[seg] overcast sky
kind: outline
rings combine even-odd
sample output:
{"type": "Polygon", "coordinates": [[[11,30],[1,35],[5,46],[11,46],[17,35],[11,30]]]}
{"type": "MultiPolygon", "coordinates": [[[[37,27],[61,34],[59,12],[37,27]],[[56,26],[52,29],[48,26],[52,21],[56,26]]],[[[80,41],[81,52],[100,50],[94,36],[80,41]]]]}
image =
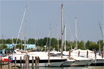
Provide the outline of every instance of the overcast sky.
{"type": "MultiPolygon", "coordinates": [[[[63,20],[64,26],[66,23],[66,36],[67,40],[75,40],[75,16],[77,16],[78,22],[78,40],[82,40],[86,41],[89,40],[94,41],[98,41],[99,39],[99,34],[100,32],[98,23],[99,21],[102,25],[104,21],[103,15],[104,17],[104,0],[69,0],[28,0],[28,23],[26,27],[26,37],[29,38],[35,38],[36,35],[36,38],[43,38],[48,36],[50,28],[50,23],[52,28],[51,33],[51,37],[57,37],[57,25],[58,23],[59,31],[59,39],[61,34],[60,32],[61,30],[61,6],[62,2],[64,4],[63,13],[63,20]]],[[[22,20],[26,5],[26,0],[0,0],[0,37],[3,33],[5,39],[6,38],[10,38],[14,37],[15,38],[17,37],[21,22],[21,20],[22,20]]],[[[23,38],[25,25],[25,20],[24,20],[20,36],[19,38],[23,38]]],[[[102,37],[101,38],[102,40],[102,37]]]]}

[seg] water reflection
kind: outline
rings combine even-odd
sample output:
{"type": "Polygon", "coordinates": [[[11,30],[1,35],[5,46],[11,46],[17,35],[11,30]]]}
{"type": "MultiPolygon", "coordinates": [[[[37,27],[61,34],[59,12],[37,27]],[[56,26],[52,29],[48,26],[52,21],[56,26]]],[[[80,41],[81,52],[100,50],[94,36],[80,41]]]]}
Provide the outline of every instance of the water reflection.
{"type": "MultiPolygon", "coordinates": [[[[104,66],[89,66],[87,67],[43,67],[35,68],[34,66],[34,69],[104,69],[104,66]]],[[[32,67],[29,68],[32,69],[32,67]]]]}

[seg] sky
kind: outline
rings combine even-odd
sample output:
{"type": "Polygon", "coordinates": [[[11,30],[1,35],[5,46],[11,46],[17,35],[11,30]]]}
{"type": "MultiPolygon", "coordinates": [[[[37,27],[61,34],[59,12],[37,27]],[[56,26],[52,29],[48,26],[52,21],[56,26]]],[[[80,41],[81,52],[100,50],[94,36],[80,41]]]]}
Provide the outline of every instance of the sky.
{"type": "MultiPolygon", "coordinates": [[[[93,41],[97,41],[100,39],[102,39],[101,34],[99,28],[98,22],[102,23],[101,24],[101,26],[104,22],[104,0],[28,0],[27,21],[28,22],[27,25],[24,18],[23,24],[21,30],[21,32],[19,36],[20,39],[23,39],[25,30],[25,24],[26,26],[26,35],[27,39],[30,38],[37,38],[35,39],[47,37],[49,36],[50,28],[50,24],[51,26],[51,37],[53,37],[57,38],[57,24],[58,26],[58,37],[61,38],[61,4],[63,3],[64,6],[63,11],[63,24],[66,25],[66,39],[69,40],[75,40],[75,17],[77,17],[77,24],[78,22],[77,29],[77,33],[78,39],[79,41],[83,40],[86,41],[88,40],[93,41]]],[[[11,37],[17,38],[19,30],[24,13],[26,5],[26,0],[0,0],[0,33],[1,39],[3,34],[3,38],[7,39],[8,38],[13,38],[11,37]]]]}

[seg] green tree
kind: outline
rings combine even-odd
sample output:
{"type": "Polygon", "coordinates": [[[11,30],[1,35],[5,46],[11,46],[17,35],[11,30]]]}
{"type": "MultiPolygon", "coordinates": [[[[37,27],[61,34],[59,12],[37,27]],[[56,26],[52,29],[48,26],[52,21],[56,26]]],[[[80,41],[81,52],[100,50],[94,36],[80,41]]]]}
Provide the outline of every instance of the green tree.
{"type": "Polygon", "coordinates": [[[35,44],[35,42],[36,40],[31,38],[29,39],[28,40],[28,44],[35,44]]]}
{"type": "Polygon", "coordinates": [[[43,41],[43,39],[38,39],[37,44],[37,46],[44,46],[43,41]]]}
{"type": "Polygon", "coordinates": [[[100,47],[102,51],[103,49],[103,40],[98,40],[100,41],[97,41],[98,46],[99,44],[100,42],[100,47]]]}
{"type": "Polygon", "coordinates": [[[78,45],[78,49],[84,49],[84,41],[80,41],[78,45]]]}
{"type": "Polygon", "coordinates": [[[99,48],[98,44],[95,43],[97,42],[87,41],[86,46],[87,49],[94,50],[94,49],[98,50],[99,48]]]}
{"type": "Polygon", "coordinates": [[[7,46],[3,44],[4,45],[0,45],[0,50],[5,49],[7,49],[7,46]]]}

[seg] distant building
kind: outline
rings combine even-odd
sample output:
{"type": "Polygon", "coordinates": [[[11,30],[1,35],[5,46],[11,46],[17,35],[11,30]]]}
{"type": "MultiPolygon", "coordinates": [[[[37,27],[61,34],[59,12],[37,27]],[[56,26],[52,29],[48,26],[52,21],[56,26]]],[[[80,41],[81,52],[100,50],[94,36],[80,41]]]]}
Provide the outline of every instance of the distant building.
{"type": "MultiPolygon", "coordinates": [[[[36,48],[36,45],[34,44],[26,44],[27,49],[36,48]]],[[[8,48],[12,49],[13,47],[17,45],[18,44],[5,44],[7,47],[8,48]]],[[[26,46],[23,44],[22,44],[22,45],[26,46]]]]}

